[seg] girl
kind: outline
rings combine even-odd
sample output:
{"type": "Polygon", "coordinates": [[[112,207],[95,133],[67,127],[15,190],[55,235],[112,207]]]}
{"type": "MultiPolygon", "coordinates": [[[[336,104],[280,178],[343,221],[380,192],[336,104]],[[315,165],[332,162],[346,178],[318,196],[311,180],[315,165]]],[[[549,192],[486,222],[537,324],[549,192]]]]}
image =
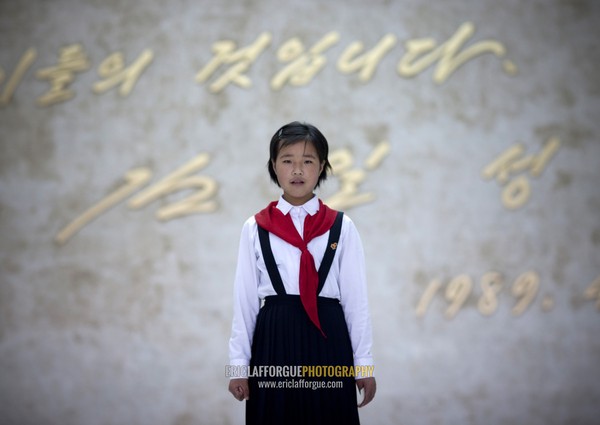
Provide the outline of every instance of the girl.
{"type": "Polygon", "coordinates": [[[231,337],[229,344],[230,364],[250,373],[230,380],[229,390],[237,400],[246,400],[246,424],[359,424],[355,384],[364,395],[359,408],[369,403],[374,397],[376,388],[371,351],[372,335],[368,308],[363,249],[358,233],[352,221],[345,215],[329,208],[312,193],[327,176],[331,168],[328,158],[328,142],[319,130],[310,124],[293,122],[279,129],[271,139],[268,168],[271,179],[284,191],[279,201],[270,203],[266,208],[246,221],[242,230],[234,289],[234,311],[231,337]]]}

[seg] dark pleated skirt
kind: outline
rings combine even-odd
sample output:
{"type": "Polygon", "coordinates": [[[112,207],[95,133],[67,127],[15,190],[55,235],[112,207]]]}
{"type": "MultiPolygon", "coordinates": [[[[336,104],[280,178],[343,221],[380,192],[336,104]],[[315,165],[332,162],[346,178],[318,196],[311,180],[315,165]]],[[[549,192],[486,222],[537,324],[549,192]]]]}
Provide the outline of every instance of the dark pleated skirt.
{"type": "MultiPolygon", "coordinates": [[[[260,309],[257,319],[252,347],[251,370],[255,366],[342,366],[353,367],[353,354],[347,327],[342,308],[337,300],[319,297],[318,302],[319,319],[326,338],[319,331],[310,321],[297,295],[279,295],[266,298],[264,306],[260,309]]],[[[262,376],[249,378],[250,397],[246,404],[246,424],[251,425],[303,425],[336,424],[355,425],[359,424],[355,383],[354,377],[303,377],[299,378],[262,376]],[[316,385],[329,381],[342,382],[342,388],[297,388],[311,385],[314,380],[316,385]],[[282,381],[285,388],[260,388],[259,381],[263,383],[282,381]]]]}

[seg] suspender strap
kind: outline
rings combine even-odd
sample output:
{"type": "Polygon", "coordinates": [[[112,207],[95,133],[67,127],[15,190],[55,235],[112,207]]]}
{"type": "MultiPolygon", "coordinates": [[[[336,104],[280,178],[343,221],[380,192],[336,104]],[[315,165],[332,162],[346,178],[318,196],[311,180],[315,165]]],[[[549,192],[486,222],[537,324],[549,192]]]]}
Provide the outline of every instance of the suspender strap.
{"type": "Polygon", "coordinates": [[[333,225],[330,230],[328,244],[322,261],[318,271],[319,279],[319,284],[317,294],[320,293],[324,285],[332,264],[338,244],[340,236],[343,218],[343,212],[339,211],[333,225]]]}
{"type": "MultiPolygon", "coordinates": [[[[334,223],[329,232],[328,244],[322,261],[318,271],[319,279],[319,284],[317,294],[319,294],[323,287],[332,264],[340,237],[343,218],[343,212],[338,212],[334,223]]],[[[267,270],[275,291],[279,295],[287,295],[272,252],[269,236],[269,232],[257,225],[261,249],[267,270]]]]}
{"type": "Polygon", "coordinates": [[[274,289],[278,295],[287,295],[272,252],[269,237],[269,232],[257,225],[261,248],[266,267],[274,289]]]}

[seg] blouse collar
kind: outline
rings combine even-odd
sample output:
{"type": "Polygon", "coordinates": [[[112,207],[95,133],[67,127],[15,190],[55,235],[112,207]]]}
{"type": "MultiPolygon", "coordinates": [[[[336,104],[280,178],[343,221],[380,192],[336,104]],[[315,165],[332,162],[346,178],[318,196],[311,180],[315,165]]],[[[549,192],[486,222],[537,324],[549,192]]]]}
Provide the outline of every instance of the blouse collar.
{"type": "Polygon", "coordinates": [[[318,197],[315,195],[308,201],[304,204],[299,206],[295,206],[291,204],[287,201],[281,196],[278,202],[277,207],[285,216],[294,208],[300,208],[305,210],[308,214],[312,216],[312,215],[316,214],[319,209],[319,204],[318,197]]]}

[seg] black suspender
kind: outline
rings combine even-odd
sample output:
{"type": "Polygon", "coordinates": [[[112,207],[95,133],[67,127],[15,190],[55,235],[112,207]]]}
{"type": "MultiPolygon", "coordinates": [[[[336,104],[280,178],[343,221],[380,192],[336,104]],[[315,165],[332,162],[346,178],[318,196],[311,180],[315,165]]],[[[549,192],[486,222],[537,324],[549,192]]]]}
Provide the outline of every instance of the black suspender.
{"type": "MultiPolygon", "coordinates": [[[[322,261],[318,271],[319,279],[319,284],[317,294],[322,290],[333,261],[340,237],[343,218],[343,212],[338,212],[334,223],[329,232],[328,244],[322,261]]],[[[269,232],[257,225],[262,254],[272,283],[275,290],[278,295],[286,295],[285,289],[274,258],[269,239],[269,232]]]]}
{"type": "Polygon", "coordinates": [[[330,230],[328,244],[322,261],[318,271],[319,279],[319,284],[317,294],[321,292],[332,264],[340,237],[343,216],[343,212],[339,211],[337,214],[336,219],[330,230]]]}
{"type": "Polygon", "coordinates": [[[284,286],[273,255],[271,247],[269,238],[269,234],[266,230],[259,226],[257,226],[261,248],[263,256],[270,279],[275,290],[278,295],[285,295],[286,293],[284,286]]]}

